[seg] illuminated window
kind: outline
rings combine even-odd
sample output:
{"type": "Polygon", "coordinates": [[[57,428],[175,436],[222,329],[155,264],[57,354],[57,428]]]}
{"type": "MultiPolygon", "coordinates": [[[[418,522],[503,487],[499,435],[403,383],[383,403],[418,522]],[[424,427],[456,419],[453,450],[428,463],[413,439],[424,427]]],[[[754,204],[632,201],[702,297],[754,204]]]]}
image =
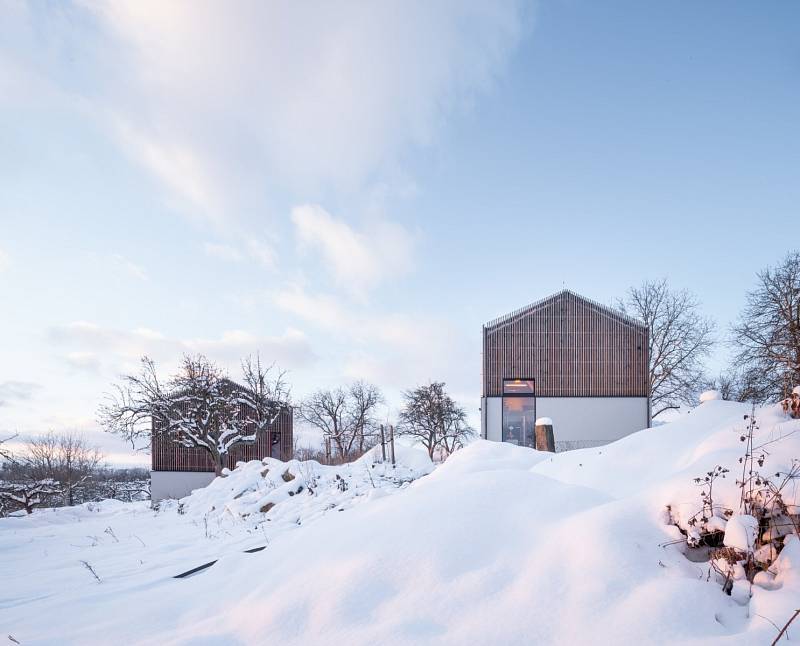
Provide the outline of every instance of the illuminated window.
{"type": "Polygon", "coordinates": [[[503,395],[535,395],[535,384],[533,379],[503,379],[503,395]]]}

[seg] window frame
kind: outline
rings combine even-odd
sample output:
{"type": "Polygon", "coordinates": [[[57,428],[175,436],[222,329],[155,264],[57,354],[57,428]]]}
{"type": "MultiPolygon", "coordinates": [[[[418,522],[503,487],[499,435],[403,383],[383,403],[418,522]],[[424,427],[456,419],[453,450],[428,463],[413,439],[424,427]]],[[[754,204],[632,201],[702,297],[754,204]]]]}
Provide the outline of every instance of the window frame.
{"type": "MultiPolygon", "coordinates": [[[[502,378],[501,411],[501,442],[507,442],[506,427],[506,412],[505,399],[531,399],[533,404],[533,416],[535,425],[536,413],[536,385],[535,378],[525,378],[516,377],[512,378],[502,378]],[[505,388],[506,382],[515,381],[531,382],[533,392],[528,392],[506,393],[505,388]]],[[[531,446],[526,445],[522,430],[520,428],[521,440],[522,443],[516,445],[531,448],[535,448],[535,436],[533,437],[531,446]]]]}

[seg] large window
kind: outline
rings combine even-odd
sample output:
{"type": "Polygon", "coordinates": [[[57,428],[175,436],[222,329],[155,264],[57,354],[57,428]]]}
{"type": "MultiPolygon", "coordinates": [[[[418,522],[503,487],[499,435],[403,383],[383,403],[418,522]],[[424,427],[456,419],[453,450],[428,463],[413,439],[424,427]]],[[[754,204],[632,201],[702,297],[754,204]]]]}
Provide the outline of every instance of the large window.
{"type": "Polygon", "coordinates": [[[502,429],[502,440],[520,446],[535,447],[535,442],[534,432],[536,415],[535,396],[535,384],[533,379],[503,379],[502,429]]]}

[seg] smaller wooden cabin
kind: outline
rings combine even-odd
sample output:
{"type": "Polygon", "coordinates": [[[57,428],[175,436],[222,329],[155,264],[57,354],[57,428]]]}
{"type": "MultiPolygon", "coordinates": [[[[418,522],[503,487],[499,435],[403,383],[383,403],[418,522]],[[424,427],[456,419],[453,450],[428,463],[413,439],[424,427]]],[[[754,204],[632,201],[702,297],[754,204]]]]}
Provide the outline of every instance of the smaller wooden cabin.
{"type": "Polygon", "coordinates": [[[612,308],[605,306],[567,290],[558,293],[491,321],[483,327],[483,383],[481,407],[482,436],[486,439],[533,447],[536,417],[552,417],[557,451],[601,445],[650,426],[648,332],[646,325],[612,308]]]}
{"type": "MultiPolygon", "coordinates": [[[[151,500],[156,501],[167,498],[177,499],[186,496],[194,489],[206,486],[215,478],[214,465],[209,453],[203,449],[185,447],[157,433],[153,433],[151,439],[151,500]]],[[[236,446],[228,453],[226,466],[233,469],[237,462],[271,457],[285,461],[293,458],[293,408],[287,404],[266,432],[257,433],[256,442],[236,446]]],[[[241,410],[240,414],[243,418],[247,411],[241,410]]],[[[243,387],[232,382],[233,387],[243,387]]]]}

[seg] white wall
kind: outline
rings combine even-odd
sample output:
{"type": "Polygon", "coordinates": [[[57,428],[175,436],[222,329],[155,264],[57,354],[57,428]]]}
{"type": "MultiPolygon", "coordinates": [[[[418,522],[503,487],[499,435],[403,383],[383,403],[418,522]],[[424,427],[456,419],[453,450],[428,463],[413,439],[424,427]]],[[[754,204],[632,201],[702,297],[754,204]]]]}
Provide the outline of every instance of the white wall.
{"type": "Polygon", "coordinates": [[[482,436],[486,439],[494,441],[502,441],[502,400],[498,397],[482,398],[482,420],[483,424],[482,431],[482,436]]]}
{"type": "Polygon", "coordinates": [[[153,502],[168,498],[177,499],[189,495],[193,489],[205,487],[215,478],[214,472],[185,472],[163,471],[151,471],[151,498],[153,502]]]}
{"type": "MultiPolygon", "coordinates": [[[[648,398],[617,397],[536,397],[536,417],[549,417],[553,419],[555,441],[610,442],[634,432],[648,427],[648,398]]],[[[485,426],[482,430],[485,438],[490,440],[502,441],[502,400],[499,396],[482,399],[482,409],[485,415],[485,426]]]]}

